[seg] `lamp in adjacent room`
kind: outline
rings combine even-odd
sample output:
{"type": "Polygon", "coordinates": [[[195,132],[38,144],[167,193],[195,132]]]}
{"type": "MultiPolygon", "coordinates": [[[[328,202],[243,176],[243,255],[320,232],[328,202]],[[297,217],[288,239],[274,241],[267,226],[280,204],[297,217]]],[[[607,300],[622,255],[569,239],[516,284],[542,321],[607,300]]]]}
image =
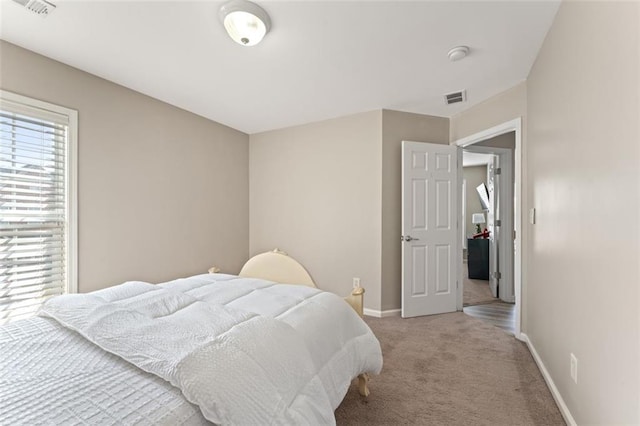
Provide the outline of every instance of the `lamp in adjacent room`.
{"type": "Polygon", "coordinates": [[[481,224],[485,224],[485,218],[484,213],[474,213],[472,216],[472,223],[476,225],[476,233],[480,233],[482,232],[481,228],[481,224]]]}
{"type": "Polygon", "coordinates": [[[219,16],[227,32],[232,39],[243,46],[252,46],[258,44],[270,29],[271,25],[270,18],[266,11],[256,4],[246,0],[232,0],[223,4],[219,11],[219,16]]]}

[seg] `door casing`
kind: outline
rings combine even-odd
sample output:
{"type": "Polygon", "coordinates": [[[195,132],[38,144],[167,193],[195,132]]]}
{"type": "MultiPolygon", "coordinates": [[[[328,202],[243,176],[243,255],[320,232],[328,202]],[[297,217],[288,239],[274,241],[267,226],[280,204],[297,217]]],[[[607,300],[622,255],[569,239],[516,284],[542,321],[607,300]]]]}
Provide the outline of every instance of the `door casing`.
{"type": "MultiPolygon", "coordinates": [[[[513,181],[512,170],[512,149],[478,146],[472,145],[463,149],[466,151],[491,154],[499,157],[499,162],[502,172],[498,179],[498,188],[493,189],[500,193],[501,200],[499,218],[501,221],[501,232],[498,233],[499,259],[498,264],[500,265],[499,269],[502,274],[498,297],[502,300],[509,303],[515,303],[514,291],[515,285],[504,285],[505,282],[514,282],[513,272],[514,258],[514,243],[510,231],[514,229],[513,186],[511,183],[513,181]]],[[[493,258],[490,272],[492,275],[496,268],[493,265],[493,258]]],[[[489,215],[487,215],[487,221],[490,222],[489,215]]],[[[494,251],[492,246],[492,257],[494,251]]]]}
{"type": "MultiPolygon", "coordinates": [[[[523,241],[526,237],[526,231],[523,227],[523,207],[524,203],[523,190],[523,174],[522,170],[523,153],[522,130],[522,117],[517,118],[457,140],[454,144],[460,147],[467,147],[499,135],[511,132],[515,132],[515,145],[514,160],[515,175],[514,206],[515,210],[514,219],[515,238],[514,268],[515,325],[514,334],[517,339],[523,340],[521,328],[522,320],[522,288],[524,279],[523,268],[526,257],[523,253],[523,241]]],[[[462,286],[458,287],[458,310],[462,310],[462,286]]],[[[458,271],[458,282],[462,281],[462,262],[459,262],[458,271]]],[[[461,182],[462,176],[461,163],[458,168],[459,177],[458,181],[461,182]]],[[[458,200],[462,198],[461,185],[458,185],[458,200]]],[[[459,212],[459,222],[461,219],[461,212],[459,212]]],[[[457,228],[461,233],[461,227],[457,228]]],[[[463,237],[459,236],[458,241],[463,237]]]]}

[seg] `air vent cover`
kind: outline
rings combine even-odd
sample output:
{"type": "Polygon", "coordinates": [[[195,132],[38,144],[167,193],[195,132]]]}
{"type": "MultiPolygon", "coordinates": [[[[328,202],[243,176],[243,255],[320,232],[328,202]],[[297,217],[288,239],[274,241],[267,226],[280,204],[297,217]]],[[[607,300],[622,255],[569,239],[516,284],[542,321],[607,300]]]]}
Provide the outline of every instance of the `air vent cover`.
{"type": "Polygon", "coordinates": [[[55,5],[45,0],[12,0],[19,4],[28,10],[34,13],[43,17],[49,15],[56,7],[55,5]]]}
{"type": "Polygon", "coordinates": [[[452,104],[466,101],[466,90],[462,90],[462,91],[446,94],[445,97],[446,102],[448,105],[452,104]]]}

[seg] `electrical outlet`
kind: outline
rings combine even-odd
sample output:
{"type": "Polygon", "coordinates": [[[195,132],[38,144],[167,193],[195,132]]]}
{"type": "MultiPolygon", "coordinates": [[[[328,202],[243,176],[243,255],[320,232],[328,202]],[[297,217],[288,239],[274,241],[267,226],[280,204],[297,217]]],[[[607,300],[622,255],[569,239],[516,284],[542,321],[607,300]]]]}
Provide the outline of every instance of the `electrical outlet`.
{"type": "Polygon", "coordinates": [[[353,280],[353,288],[357,288],[360,287],[360,278],[354,277],[353,280]]]}
{"type": "Polygon", "coordinates": [[[573,381],[577,384],[578,378],[578,361],[574,354],[572,352],[570,355],[570,374],[573,381]]]}

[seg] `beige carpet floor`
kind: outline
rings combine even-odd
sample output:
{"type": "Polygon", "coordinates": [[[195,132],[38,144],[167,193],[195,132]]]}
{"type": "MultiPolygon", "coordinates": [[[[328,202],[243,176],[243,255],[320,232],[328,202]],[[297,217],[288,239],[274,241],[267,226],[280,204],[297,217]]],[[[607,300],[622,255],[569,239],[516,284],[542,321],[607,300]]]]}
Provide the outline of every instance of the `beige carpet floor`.
{"type": "Polygon", "coordinates": [[[501,300],[493,297],[489,285],[489,281],[485,280],[469,279],[467,266],[466,262],[463,266],[463,306],[470,306],[497,302],[501,300]]]}
{"type": "Polygon", "coordinates": [[[383,372],[378,376],[373,376],[370,385],[371,395],[367,398],[360,397],[354,382],[336,413],[337,425],[565,425],[564,421],[545,383],[526,346],[501,330],[482,321],[459,312],[440,315],[407,319],[392,317],[382,319],[367,317],[366,321],[380,340],[384,358],[383,372]]]}

